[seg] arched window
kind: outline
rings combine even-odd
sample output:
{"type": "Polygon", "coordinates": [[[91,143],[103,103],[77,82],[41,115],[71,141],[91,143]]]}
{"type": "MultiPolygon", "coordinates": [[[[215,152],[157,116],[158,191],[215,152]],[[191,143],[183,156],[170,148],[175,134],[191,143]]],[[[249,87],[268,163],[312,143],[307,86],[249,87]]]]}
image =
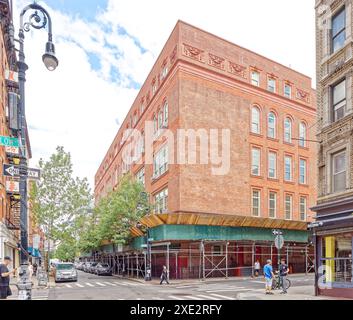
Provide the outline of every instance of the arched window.
{"type": "Polygon", "coordinates": [[[299,143],[300,147],[306,147],[307,133],[307,127],[305,123],[303,122],[301,122],[299,128],[299,143]]]}
{"type": "Polygon", "coordinates": [[[261,131],[260,126],[260,112],[259,108],[254,106],[252,109],[252,125],[251,132],[256,134],[260,134],[261,131]]]}
{"type": "Polygon", "coordinates": [[[277,121],[276,116],[273,112],[270,112],[268,116],[268,137],[273,138],[273,139],[276,138],[276,125],[277,121]]]}
{"type": "Polygon", "coordinates": [[[292,141],[292,120],[290,118],[286,118],[284,124],[284,141],[288,143],[291,143],[292,141]]]}

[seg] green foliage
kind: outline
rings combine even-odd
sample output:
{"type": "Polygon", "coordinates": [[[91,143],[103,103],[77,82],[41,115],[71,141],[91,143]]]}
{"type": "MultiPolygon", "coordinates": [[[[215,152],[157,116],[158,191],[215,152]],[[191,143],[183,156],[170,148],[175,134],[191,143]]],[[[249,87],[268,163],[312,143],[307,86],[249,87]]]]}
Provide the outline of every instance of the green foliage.
{"type": "Polygon", "coordinates": [[[66,153],[63,147],[57,147],[56,152],[51,156],[49,161],[40,160],[39,165],[42,172],[40,181],[32,184],[30,190],[30,201],[36,222],[43,230],[47,239],[52,240],[58,248],[59,254],[62,255],[66,249],[69,252],[76,251],[80,232],[80,228],[84,222],[86,214],[90,210],[92,203],[92,198],[91,193],[87,179],[73,178],[73,172],[70,152],[66,153]]]}
{"type": "Polygon", "coordinates": [[[90,217],[83,226],[80,241],[80,248],[83,252],[97,248],[101,245],[103,241],[108,241],[115,245],[120,244],[126,244],[129,242],[131,235],[130,231],[132,226],[136,226],[143,217],[151,211],[151,207],[149,203],[149,198],[142,184],[138,183],[130,175],[126,175],[121,181],[116,190],[112,192],[98,203],[90,217]]]}

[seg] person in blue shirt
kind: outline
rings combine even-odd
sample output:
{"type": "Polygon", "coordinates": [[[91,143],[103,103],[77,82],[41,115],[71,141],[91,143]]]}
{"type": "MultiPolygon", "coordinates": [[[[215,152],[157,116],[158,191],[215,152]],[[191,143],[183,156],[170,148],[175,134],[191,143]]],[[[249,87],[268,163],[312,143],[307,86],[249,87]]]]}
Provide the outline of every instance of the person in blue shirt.
{"type": "Polygon", "coordinates": [[[273,271],[272,262],[271,260],[267,260],[267,264],[264,266],[264,270],[263,271],[266,283],[266,294],[273,295],[272,290],[272,285],[274,276],[275,278],[273,271]]]}

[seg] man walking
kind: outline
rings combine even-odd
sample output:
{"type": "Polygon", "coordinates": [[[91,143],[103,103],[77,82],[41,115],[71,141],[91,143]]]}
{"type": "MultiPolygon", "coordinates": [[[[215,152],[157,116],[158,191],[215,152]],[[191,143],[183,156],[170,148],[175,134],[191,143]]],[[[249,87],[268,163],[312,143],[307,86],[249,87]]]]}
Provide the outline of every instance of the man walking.
{"type": "Polygon", "coordinates": [[[274,277],[273,269],[271,260],[267,260],[267,264],[264,266],[264,270],[263,270],[266,283],[266,294],[269,295],[273,295],[272,290],[272,285],[274,277]]]}
{"type": "Polygon", "coordinates": [[[254,273],[255,277],[258,277],[260,274],[261,265],[259,261],[260,260],[256,260],[255,264],[254,265],[254,273]]]}
{"type": "Polygon", "coordinates": [[[279,269],[280,282],[282,289],[281,295],[282,294],[287,294],[287,290],[286,281],[288,273],[289,273],[289,269],[284,258],[283,260],[282,258],[281,263],[279,269]]]}
{"type": "Polygon", "coordinates": [[[166,266],[163,266],[163,270],[161,276],[161,280],[160,285],[162,285],[164,281],[169,285],[169,281],[168,280],[169,276],[169,272],[166,266]]]}
{"type": "Polygon", "coordinates": [[[4,263],[0,265],[0,300],[4,300],[8,298],[7,297],[12,295],[12,293],[10,287],[10,275],[12,274],[16,274],[16,269],[14,269],[10,272],[8,268],[8,267],[12,260],[9,256],[4,258],[4,263]]]}

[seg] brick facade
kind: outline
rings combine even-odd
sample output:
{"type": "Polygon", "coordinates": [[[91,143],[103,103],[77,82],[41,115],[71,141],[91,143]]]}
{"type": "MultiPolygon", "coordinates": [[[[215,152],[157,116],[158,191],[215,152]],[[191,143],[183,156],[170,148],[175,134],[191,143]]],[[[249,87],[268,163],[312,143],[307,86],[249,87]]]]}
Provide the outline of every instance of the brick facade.
{"type": "MultiPolygon", "coordinates": [[[[316,114],[316,98],[310,78],[278,63],[183,22],[179,21],[156,62],[97,172],[95,179],[95,197],[97,201],[117,185],[123,174],[127,171],[137,174],[141,168],[145,168],[146,189],[153,197],[162,190],[168,187],[168,213],[182,212],[246,216],[252,216],[252,205],[251,196],[253,188],[261,191],[260,217],[268,219],[268,195],[270,191],[277,192],[277,219],[284,219],[284,200],[286,193],[293,196],[293,214],[290,220],[299,221],[299,196],[307,197],[307,208],[316,204],[316,188],[317,148],[315,132],[316,114]],[[218,129],[220,136],[222,129],[230,129],[230,169],[225,175],[212,175],[212,164],[178,164],[175,155],[173,164],[169,164],[167,172],[157,179],[153,179],[153,164],[145,164],[145,155],[140,164],[134,164],[126,168],[122,162],[123,138],[125,130],[129,128],[145,131],[145,121],[153,121],[154,115],[158,115],[166,101],[169,107],[168,128],[176,139],[178,129],[207,130],[218,129]],[[256,177],[251,175],[251,147],[261,148],[261,174],[256,177]],[[273,179],[268,178],[268,164],[267,155],[270,150],[277,154],[277,177],[273,179]],[[260,122],[261,130],[259,134],[251,133],[251,112],[253,105],[260,109],[260,122]],[[284,155],[290,155],[293,160],[293,182],[284,182],[284,155]],[[276,138],[267,138],[267,117],[271,110],[276,116],[276,138]],[[299,184],[299,158],[307,161],[307,181],[303,184],[299,184]],[[284,122],[287,117],[292,120],[292,142],[284,143],[284,122]],[[305,147],[298,146],[299,126],[301,122],[305,123],[307,130],[305,147]],[[251,71],[260,73],[260,87],[251,84],[251,71]],[[276,82],[276,92],[269,92],[266,81],[270,78],[276,82]],[[287,98],[284,94],[285,83],[291,87],[291,97],[287,98]]],[[[173,139],[162,130],[153,148],[154,155],[163,144],[173,139]]],[[[308,211],[304,220],[310,219],[312,214],[308,211]]],[[[199,151],[201,147],[199,142],[196,149],[199,151]]]]}

